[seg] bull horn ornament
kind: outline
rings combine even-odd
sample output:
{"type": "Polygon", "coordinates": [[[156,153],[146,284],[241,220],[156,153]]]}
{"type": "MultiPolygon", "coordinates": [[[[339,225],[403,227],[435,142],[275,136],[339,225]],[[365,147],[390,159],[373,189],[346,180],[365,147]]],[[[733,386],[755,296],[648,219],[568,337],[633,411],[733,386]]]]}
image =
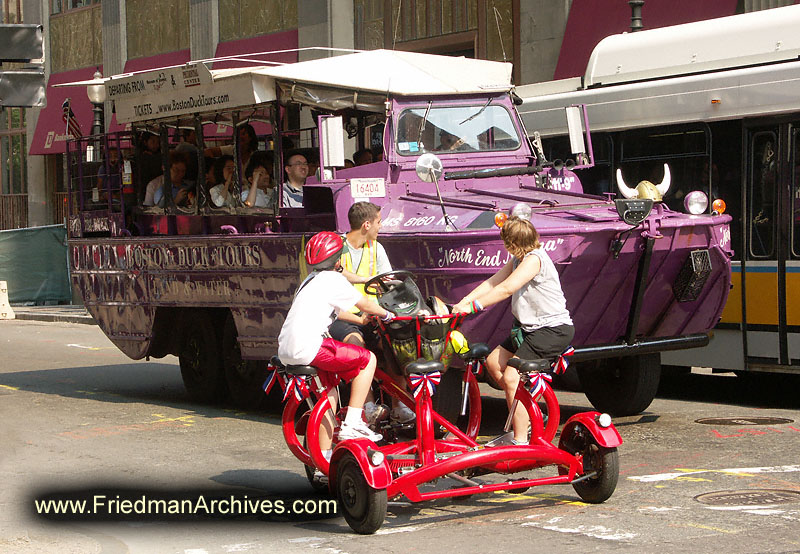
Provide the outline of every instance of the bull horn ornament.
{"type": "Polygon", "coordinates": [[[649,181],[643,180],[637,185],[636,189],[632,189],[626,185],[623,178],[621,169],[617,168],[616,176],[617,184],[621,194],[627,199],[636,198],[643,199],[650,198],[657,202],[662,200],[668,191],[671,184],[671,175],[668,164],[664,162],[664,176],[661,182],[657,186],[649,181]]]}

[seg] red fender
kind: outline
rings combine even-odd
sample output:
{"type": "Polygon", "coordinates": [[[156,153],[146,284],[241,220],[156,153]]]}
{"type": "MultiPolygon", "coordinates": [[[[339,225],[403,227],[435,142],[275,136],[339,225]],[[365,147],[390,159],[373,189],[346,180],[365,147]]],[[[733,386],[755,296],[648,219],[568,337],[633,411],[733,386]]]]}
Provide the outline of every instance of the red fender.
{"type": "Polygon", "coordinates": [[[346,440],[337,444],[333,452],[330,464],[329,479],[329,487],[331,491],[335,491],[339,463],[344,455],[348,452],[354,456],[361,469],[367,483],[371,487],[378,490],[387,488],[392,481],[391,471],[388,463],[385,459],[381,465],[374,466],[369,459],[368,449],[381,450],[376,444],[367,438],[346,440]]]}
{"type": "Polygon", "coordinates": [[[601,413],[594,411],[592,412],[584,412],[576,414],[569,418],[563,428],[559,442],[559,449],[567,438],[571,436],[573,428],[579,423],[583,424],[592,435],[600,446],[608,448],[616,447],[622,444],[622,439],[613,424],[606,428],[600,427],[596,419],[601,413]]]}

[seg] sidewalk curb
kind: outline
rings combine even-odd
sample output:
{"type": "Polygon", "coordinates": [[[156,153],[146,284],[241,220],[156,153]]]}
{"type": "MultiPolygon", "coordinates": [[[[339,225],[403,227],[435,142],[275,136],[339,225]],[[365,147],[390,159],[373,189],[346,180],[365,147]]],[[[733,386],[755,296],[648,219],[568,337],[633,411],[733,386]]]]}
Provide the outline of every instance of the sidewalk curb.
{"type": "Polygon", "coordinates": [[[92,316],[87,313],[85,315],[69,314],[62,314],[50,312],[37,313],[29,311],[25,311],[18,308],[15,312],[17,320],[48,322],[75,323],[79,324],[96,325],[97,323],[92,316]]]}

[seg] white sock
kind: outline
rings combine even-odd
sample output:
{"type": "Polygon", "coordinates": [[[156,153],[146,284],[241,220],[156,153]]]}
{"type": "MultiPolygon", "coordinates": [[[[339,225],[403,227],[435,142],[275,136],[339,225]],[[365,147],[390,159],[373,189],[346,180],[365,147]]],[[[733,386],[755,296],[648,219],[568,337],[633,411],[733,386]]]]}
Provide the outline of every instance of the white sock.
{"type": "Polygon", "coordinates": [[[329,450],[322,450],[323,455],[325,459],[329,462],[330,462],[332,456],[333,450],[331,449],[327,449],[329,450]]]}
{"type": "Polygon", "coordinates": [[[348,425],[355,425],[361,421],[362,417],[363,409],[348,407],[344,423],[348,425]]]}

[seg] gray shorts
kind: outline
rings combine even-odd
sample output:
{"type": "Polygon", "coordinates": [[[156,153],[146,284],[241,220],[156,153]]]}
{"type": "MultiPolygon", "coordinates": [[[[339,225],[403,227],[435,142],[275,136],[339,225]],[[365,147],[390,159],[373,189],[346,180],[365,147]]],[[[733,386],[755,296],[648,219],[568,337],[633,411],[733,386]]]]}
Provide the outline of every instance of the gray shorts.
{"type": "Polygon", "coordinates": [[[544,358],[552,361],[569,346],[574,336],[574,327],[570,325],[562,325],[554,327],[544,327],[531,332],[523,332],[523,341],[519,348],[515,347],[513,337],[509,336],[500,346],[523,360],[528,360],[544,358]]]}

